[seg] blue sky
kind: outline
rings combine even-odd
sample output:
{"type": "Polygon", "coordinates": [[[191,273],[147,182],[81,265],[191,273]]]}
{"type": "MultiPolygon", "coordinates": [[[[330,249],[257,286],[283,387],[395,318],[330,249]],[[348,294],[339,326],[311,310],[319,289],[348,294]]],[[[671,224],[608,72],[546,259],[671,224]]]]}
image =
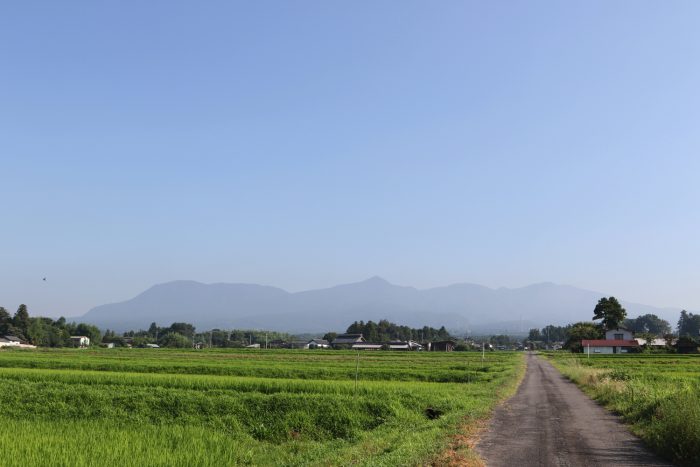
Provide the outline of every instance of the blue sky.
{"type": "Polygon", "coordinates": [[[588,2],[411,2],[407,1],[189,2],[35,2],[0,4],[0,303],[13,311],[23,301],[34,314],[77,316],[95,305],[127,299],[156,283],[182,278],[210,282],[256,282],[298,291],[381,275],[392,282],[421,288],[458,282],[514,287],[544,281],[572,284],[648,304],[699,309],[700,215],[700,92],[700,5],[696,2],[608,1],[588,2]]]}

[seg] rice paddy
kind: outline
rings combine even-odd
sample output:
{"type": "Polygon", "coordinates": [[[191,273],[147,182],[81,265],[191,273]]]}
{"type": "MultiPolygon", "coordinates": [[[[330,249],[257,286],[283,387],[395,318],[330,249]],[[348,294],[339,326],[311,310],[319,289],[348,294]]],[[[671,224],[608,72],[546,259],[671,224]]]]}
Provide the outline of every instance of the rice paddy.
{"type": "Polygon", "coordinates": [[[523,369],[522,356],[516,353],[490,353],[483,362],[479,353],[366,352],[359,354],[343,351],[110,349],[106,350],[43,350],[31,351],[0,351],[0,393],[3,465],[262,465],[420,465],[433,462],[450,446],[453,435],[487,417],[493,405],[513,391],[523,369]]]}

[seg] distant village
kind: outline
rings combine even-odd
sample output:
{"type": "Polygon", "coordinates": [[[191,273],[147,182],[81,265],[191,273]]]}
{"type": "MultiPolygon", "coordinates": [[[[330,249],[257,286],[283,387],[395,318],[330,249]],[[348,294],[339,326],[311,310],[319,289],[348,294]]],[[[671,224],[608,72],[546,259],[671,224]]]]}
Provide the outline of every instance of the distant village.
{"type": "Polygon", "coordinates": [[[674,334],[669,323],[653,315],[643,315],[633,319],[627,319],[624,309],[611,296],[612,302],[605,298],[595,307],[601,322],[581,322],[565,326],[550,325],[540,329],[531,329],[526,336],[501,335],[483,336],[453,336],[444,327],[438,328],[429,327],[413,328],[384,320],[374,321],[355,321],[342,333],[329,332],[320,337],[294,335],[272,331],[254,330],[228,330],[214,329],[199,333],[192,324],[179,322],[163,328],[153,322],[147,330],[130,331],[119,334],[110,330],[101,331],[93,325],[69,323],[63,318],[30,317],[26,305],[21,305],[13,317],[0,306],[0,349],[33,349],[38,347],[111,348],[230,348],[327,350],[450,352],[454,351],[563,350],[587,353],[588,355],[645,352],[698,353],[700,344],[700,315],[682,311],[674,334]],[[600,312],[601,303],[610,310],[600,312]]]}

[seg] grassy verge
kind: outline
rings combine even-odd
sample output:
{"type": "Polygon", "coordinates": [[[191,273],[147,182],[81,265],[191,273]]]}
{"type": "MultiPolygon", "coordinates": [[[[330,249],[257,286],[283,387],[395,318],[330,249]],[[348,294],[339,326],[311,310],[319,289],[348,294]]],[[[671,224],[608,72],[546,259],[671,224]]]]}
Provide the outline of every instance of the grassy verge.
{"type": "Polygon", "coordinates": [[[513,370],[513,377],[497,389],[492,404],[477,416],[472,415],[464,418],[457,430],[451,437],[451,441],[447,449],[434,459],[432,464],[441,466],[445,465],[452,466],[483,467],[485,463],[474,450],[480,436],[487,427],[487,422],[491,418],[496,407],[514,395],[523,380],[526,369],[525,354],[519,352],[517,362],[513,370]]]}
{"type": "Polygon", "coordinates": [[[657,453],[681,465],[700,466],[700,359],[696,356],[654,356],[632,355],[598,356],[586,359],[571,354],[544,354],[559,371],[578,385],[588,394],[607,408],[621,415],[631,426],[632,431],[657,453]]]}

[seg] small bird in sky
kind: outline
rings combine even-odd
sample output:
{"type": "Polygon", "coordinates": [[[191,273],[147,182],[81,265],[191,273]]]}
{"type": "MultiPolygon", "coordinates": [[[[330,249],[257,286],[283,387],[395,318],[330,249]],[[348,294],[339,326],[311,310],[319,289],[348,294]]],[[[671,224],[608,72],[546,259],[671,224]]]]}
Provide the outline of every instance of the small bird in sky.
{"type": "Polygon", "coordinates": [[[46,281],[47,280],[46,277],[43,277],[43,281],[46,281]]]}

